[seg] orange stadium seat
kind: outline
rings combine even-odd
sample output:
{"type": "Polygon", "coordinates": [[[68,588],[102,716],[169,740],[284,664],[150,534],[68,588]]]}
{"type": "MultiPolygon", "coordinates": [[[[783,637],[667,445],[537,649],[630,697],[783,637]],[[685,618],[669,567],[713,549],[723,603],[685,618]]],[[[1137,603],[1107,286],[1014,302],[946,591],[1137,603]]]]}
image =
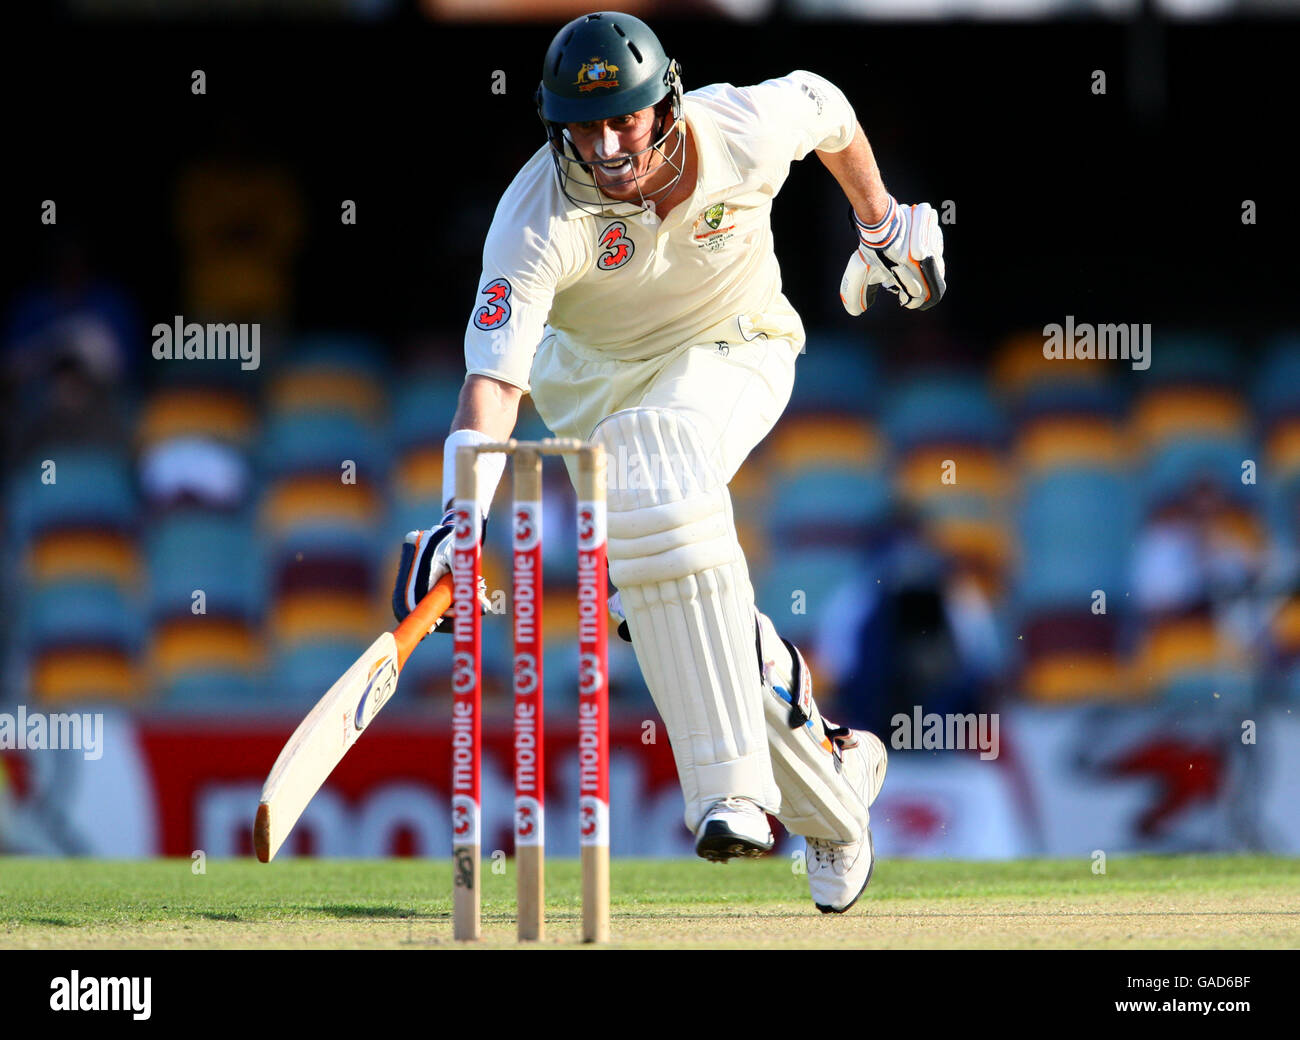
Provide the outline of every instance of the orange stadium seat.
{"type": "Polygon", "coordinates": [[[1003,341],[996,350],[991,369],[991,381],[998,391],[1011,397],[1025,396],[1042,387],[1070,383],[1102,383],[1109,377],[1104,365],[1047,359],[1043,353],[1045,338],[1040,329],[1014,335],[1003,341]]]}
{"type": "Polygon", "coordinates": [[[255,436],[257,420],[254,404],[245,396],[232,390],[200,387],[179,386],[159,390],[145,404],[137,426],[136,439],[139,446],[145,448],[170,439],[186,437],[207,437],[239,445],[249,445],[255,436]]]}
{"type": "Polygon", "coordinates": [[[298,412],[323,412],[347,414],[359,422],[369,424],[377,422],[383,418],[386,405],[386,394],[382,383],[368,373],[347,367],[328,365],[292,366],[274,378],[268,393],[268,405],[275,413],[284,414],[298,412]]]}
{"type": "Polygon", "coordinates": [[[1245,436],[1249,426],[1249,411],[1246,401],[1238,392],[1226,387],[1184,386],[1170,386],[1151,389],[1137,398],[1132,417],[1132,430],[1150,449],[1171,441],[1192,437],[1199,438],[1245,436]]]}
{"type": "Polygon", "coordinates": [[[885,449],[879,432],[873,423],[864,417],[800,415],[793,415],[779,422],[761,448],[765,465],[776,475],[798,474],[814,469],[877,468],[883,465],[885,449]]]}
{"type": "Polygon", "coordinates": [[[50,529],[34,536],[27,546],[26,578],[35,585],[74,579],[111,581],[127,589],[139,588],[142,578],[141,560],[135,539],[120,531],[91,528],[50,529]]]}
{"type": "Polygon", "coordinates": [[[1120,425],[1108,417],[1099,415],[1044,415],[1022,423],[1015,436],[1015,463],[1020,470],[1031,473],[1067,468],[1121,468],[1131,463],[1131,450],[1120,425]]]}
{"type": "Polygon", "coordinates": [[[999,497],[1006,495],[1011,488],[1011,472],[1002,454],[989,446],[972,443],[949,443],[918,446],[901,454],[896,468],[896,481],[900,494],[913,501],[924,502],[934,498],[957,494],[999,497]],[[943,479],[948,472],[953,475],[953,483],[944,483],[943,479]]]}
{"type": "Polygon", "coordinates": [[[371,531],[381,522],[383,502],[379,490],[372,481],[360,479],[354,484],[343,484],[337,477],[306,475],[287,478],[272,485],[268,490],[263,502],[263,520],[269,532],[276,535],[306,527],[319,526],[335,526],[371,531]]]}
{"type": "Polygon", "coordinates": [[[1127,661],[1119,648],[1117,619],[1114,614],[1096,615],[1085,609],[1044,610],[1030,615],[1017,629],[1022,656],[1020,690],[1028,700],[1046,703],[1062,703],[1087,700],[1128,700],[1136,696],[1127,661]]]}

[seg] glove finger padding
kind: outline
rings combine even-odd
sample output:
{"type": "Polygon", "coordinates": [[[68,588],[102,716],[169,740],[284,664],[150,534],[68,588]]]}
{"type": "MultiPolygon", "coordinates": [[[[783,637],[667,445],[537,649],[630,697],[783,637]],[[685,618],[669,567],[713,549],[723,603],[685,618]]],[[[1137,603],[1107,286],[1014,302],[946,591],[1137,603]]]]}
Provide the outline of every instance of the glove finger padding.
{"type": "Polygon", "coordinates": [[[939,227],[937,214],[927,202],[911,207],[907,259],[894,270],[895,275],[910,299],[900,299],[901,305],[909,309],[925,310],[937,304],[946,290],[942,232],[939,227]]]}
{"type": "Polygon", "coordinates": [[[447,538],[450,528],[435,528],[430,530],[409,532],[404,539],[392,600],[393,614],[400,623],[415,608],[436,580],[445,571],[445,567],[431,580],[435,552],[439,544],[447,538]]]}
{"type": "Polygon", "coordinates": [[[879,265],[869,264],[864,260],[860,251],[855,251],[849,259],[840,285],[840,299],[847,312],[854,316],[864,313],[873,303],[880,284],[885,281],[884,269],[879,265]]]}

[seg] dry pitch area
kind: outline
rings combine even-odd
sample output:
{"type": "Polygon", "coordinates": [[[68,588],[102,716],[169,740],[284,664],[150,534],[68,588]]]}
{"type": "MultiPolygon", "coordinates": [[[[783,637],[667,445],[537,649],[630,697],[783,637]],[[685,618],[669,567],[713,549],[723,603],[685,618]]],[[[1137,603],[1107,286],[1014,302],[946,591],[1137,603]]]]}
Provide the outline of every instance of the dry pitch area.
{"type": "MultiPolygon", "coordinates": [[[[632,948],[815,948],[833,945],[891,948],[1295,948],[1300,946],[1300,860],[1258,856],[1110,858],[1107,875],[1093,875],[1090,860],[998,863],[882,861],[864,899],[844,916],[823,916],[810,904],[805,878],[778,859],[717,865],[696,861],[613,861],[613,946],[632,948]]],[[[0,948],[462,948],[451,939],[451,871],[449,861],[285,861],[267,865],[241,861],[208,861],[205,874],[193,874],[189,860],[123,861],[0,859],[0,948]]],[[[548,937],[545,945],[578,945],[578,869],[574,860],[548,862],[548,937]]],[[[505,873],[485,876],[483,946],[514,946],[513,864],[505,863],[505,873]]]]}

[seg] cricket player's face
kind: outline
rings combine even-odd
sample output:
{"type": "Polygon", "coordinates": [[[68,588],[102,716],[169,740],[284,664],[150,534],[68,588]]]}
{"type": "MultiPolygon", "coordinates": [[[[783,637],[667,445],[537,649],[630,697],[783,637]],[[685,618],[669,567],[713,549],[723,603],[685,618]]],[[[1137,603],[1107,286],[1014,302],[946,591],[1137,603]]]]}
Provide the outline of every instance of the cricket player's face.
{"type": "Polygon", "coordinates": [[[655,126],[655,111],[650,107],[632,113],[595,121],[566,124],[570,137],[583,160],[590,165],[595,182],[606,196],[619,200],[635,198],[638,194],[638,180],[644,190],[646,180],[663,162],[663,157],[650,148],[655,126]]]}

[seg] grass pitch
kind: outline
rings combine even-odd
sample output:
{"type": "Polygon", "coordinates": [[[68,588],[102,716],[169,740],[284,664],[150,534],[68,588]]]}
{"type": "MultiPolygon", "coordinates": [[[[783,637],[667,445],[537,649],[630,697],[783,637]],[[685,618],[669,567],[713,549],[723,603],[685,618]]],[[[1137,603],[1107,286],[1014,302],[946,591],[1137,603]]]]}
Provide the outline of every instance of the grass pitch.
{"type": "MultiPolygon", "coordinates": [[[[845,916],[821,915],[809,899],[806,879],[781,858],[716,865],[694,860],[612,862],[614,947],[661,948],[1101,948],[1294,948],[1300,945],[1300,860],[1261,856],[1110,858],[1106,875],[1093,875],[1090,860],[998,862],[881,861],[866,894],[845,916]]],[[[0,947],[33,949],[210,948],[464,948],[451,939],[451,867],[448,861],[208,861],[204,874],[194,874],[190,860],[119,861],[0,859],[0,947]]],[[[580,877],[576,860],[547,862],[547,946],[578,946],[580,877]]],[[[484,860],[484,946],[515,946],[513,863],[496,875],[484,860]]]]}

